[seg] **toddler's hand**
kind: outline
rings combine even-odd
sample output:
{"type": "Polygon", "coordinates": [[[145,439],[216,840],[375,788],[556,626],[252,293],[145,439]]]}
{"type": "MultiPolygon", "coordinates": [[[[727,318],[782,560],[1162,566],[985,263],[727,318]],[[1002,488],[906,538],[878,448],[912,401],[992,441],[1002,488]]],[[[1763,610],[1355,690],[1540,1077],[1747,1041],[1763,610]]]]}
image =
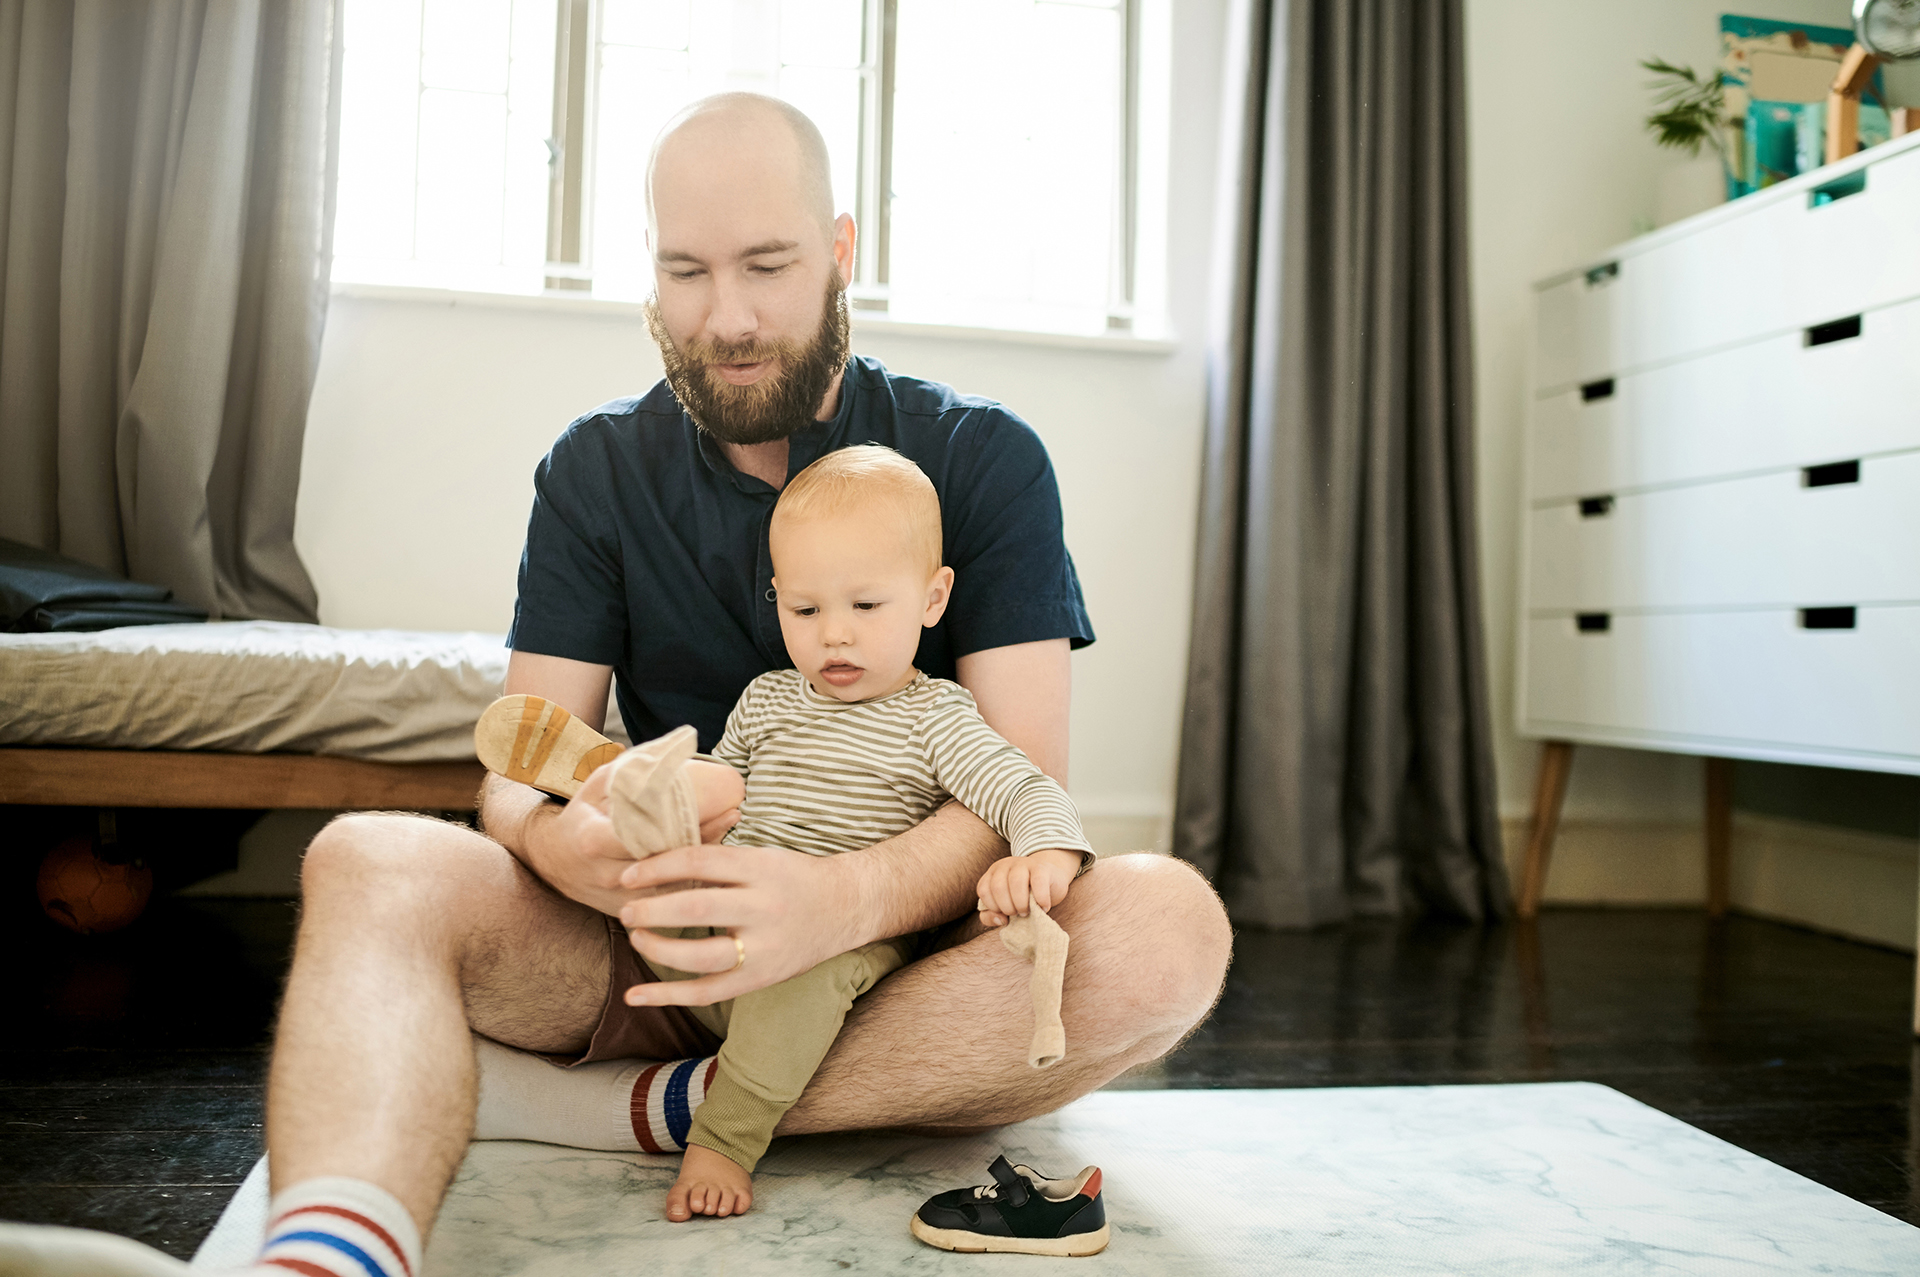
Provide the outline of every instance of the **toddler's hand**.
{"type": "Polygon", "coordinates": [[[1012,917],[1025,915],[1033,905],[1049,911],[1065,897],[1083,861],[1081,852],[1056,849],[1035,852],[1023,857],[1008,856],[996,861],[980,879],[977,889],[981,922],[990,927],[1005,925],[1012,917]]]}

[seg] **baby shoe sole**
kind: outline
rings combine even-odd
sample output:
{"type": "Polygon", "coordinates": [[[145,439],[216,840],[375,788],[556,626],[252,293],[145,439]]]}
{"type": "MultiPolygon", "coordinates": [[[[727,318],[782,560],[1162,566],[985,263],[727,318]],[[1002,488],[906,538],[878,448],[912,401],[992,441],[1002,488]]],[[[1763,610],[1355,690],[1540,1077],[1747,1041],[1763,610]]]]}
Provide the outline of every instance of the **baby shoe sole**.
{"type": "Polygon", "coordinates": [[[595,769],[621,755],[622,747],[604,737],[557,704],[536,696],[520,694],[500,698],[486,709],[475,727],[476,756],[492,772],[563,798],[572,798],[595,769]]]}
{"type": "Polygon", "coordinates": [[[1029,1238],[993,1236],[962,1230],[939,1229],[926,1225],[917,1214],[910,1221],[911,1232],[918,1239],[938,1248],[959,1253],[1019,1253],[1058,1257],[1082,1257],[1094,1255],[1105,1249],[1111,1236],[1107,1224],[1095,1231],[1058,1238],[1029,1238]]]}

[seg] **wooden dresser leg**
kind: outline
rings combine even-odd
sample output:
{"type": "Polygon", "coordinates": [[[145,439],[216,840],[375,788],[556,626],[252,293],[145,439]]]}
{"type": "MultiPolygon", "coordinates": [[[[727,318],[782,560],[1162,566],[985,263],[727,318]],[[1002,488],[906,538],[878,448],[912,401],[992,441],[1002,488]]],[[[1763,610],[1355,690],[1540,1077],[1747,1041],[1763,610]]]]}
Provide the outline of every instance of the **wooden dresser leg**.
{"type": "Polygon", "coordinates": [[[1717,919],[1725,916],[1730,901],[1730,851],[1731,839],[1732,759],[1705,758],[1706,899],[1708,916],[1717,919]]]}
{"type": "Polygon", "coordinates": [[[1572,741],[1544,741],[1540,759],[1529,839],[1524,859],[1517,908],[1518,916],[1527,920],[1536,916],[1544,885],[1570,771],[1573,749],[1572,741]]]}

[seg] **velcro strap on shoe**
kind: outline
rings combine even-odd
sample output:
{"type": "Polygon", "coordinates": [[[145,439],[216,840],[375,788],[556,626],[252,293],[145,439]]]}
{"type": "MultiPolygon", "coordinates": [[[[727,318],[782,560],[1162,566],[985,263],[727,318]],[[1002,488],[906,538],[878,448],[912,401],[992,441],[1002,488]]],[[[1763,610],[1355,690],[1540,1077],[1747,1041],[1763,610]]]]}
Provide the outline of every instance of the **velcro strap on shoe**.
{"type": "Polygon", "coordinates": [[[1017,1209],[1026,1205],[1032,1186],[1025,1177],[1018,1174],[1003,1155],[996,1157],[989,1169],[1009,1205],[1017,1209]]]}

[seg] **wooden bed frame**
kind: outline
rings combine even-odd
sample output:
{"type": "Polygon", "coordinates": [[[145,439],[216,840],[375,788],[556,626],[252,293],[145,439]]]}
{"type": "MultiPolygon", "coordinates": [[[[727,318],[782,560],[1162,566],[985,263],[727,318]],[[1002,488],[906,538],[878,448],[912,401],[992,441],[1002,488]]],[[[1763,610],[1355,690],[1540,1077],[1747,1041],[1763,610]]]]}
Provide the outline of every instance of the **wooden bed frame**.
{"type": "Polygon", "coordinates": [[[0,804],[57,806],[451,811],[475,809],[483,771],[479,762],[386,763],[315,755],[0,747],[0,804]]]}

